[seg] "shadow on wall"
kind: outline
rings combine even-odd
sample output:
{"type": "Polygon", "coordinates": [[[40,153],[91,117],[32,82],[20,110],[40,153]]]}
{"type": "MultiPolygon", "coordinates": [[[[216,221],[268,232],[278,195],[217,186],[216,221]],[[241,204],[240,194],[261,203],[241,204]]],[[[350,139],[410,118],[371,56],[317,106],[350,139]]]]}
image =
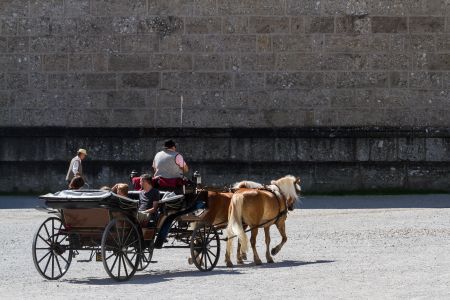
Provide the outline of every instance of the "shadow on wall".
{"type": "Polygon", "coordinates": [[[382,195],[370,196],[366,195],[338,196],[306,196],[301,199],[301,203],[297,204],[296,208],[303,209],[371,209],[394,208],[450,208],[450,194],[428,194],[426,195],[382,195]]]}

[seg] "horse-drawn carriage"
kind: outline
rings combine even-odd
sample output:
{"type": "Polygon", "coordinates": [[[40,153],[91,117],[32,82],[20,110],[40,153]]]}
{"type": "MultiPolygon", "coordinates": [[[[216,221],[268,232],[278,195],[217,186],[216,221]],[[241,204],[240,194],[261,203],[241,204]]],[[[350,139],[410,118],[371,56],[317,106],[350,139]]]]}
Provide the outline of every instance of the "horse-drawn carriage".
{"type": "Polygon", "coordinates": [[[95,256],[97,261],[101,260],[106,271],[111,278],[120,281],[128,280],[138,271],[144,270],[150,263],[155,248],[189,248],[192,262],[201,271],[210,271],[216,266],[220,253],[220,239],[216,228],[204,218],[207,211],[207,191],[197,190],[191,194],[181,195],[165,192],[161,192],[159,207],[159,216],[155,223],[140,223],[137,218],[138,202],[136,192],[130,192],[126,198],[108,191],[94,190],[77,190],[75,191],[65,191],[41,196],[52,215],[41,224],[34,237],[32,251],[34,263],[39,273],[47,279],[54,280],[61,278],[67,271],[73,259],[82,251],[91,251],[90,261],[95,256]]]}

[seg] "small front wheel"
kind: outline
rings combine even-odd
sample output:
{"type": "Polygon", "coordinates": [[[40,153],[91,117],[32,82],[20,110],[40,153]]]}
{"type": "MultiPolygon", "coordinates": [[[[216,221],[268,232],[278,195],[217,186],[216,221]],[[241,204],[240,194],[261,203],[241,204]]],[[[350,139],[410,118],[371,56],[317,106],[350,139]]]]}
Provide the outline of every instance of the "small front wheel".
{"type": "Polygon", "coordinates": [[[39,273],[45,278],[51,280],[55,280],[61,278],[67,271],[71,263],[73,251],[72,250],[68,238],[68,234],[61,220],[56,217],[50,217],[41,224],[34,237],[32,247],[32,253],[34,264],[39,273]]]}
{"type": "Polygon", "coordinates": [[[200,224],[193,232],[190,240],[191,260],[200,271],[210,271],[214,269],[218,262],[220,254],[220,241],[219,236],[216,230],[213,226],[209,226],[205,224],[200,224]]]}
{"type": "Polygon", "coordinates": [[[141,257],[141,238],[138,232],[137,226],[128,219],[112,219],[107,226],[103,234],[101,247],[103,264],[106,271],[110,277],[117,281],[125,281],[131,278],[137,270],[141,257]]]}

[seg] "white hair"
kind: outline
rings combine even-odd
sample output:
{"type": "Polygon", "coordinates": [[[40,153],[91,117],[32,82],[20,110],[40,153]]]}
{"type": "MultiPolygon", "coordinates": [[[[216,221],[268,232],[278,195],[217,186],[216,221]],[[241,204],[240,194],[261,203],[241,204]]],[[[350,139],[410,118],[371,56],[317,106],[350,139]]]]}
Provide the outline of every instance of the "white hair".
{"type": "Polygon", "coordinates": [[[295,176],[289,175],[286,176],[277,180],[270,181],[272,185],[274,185],[279,188],[281,194],[287,199],[292,199],[295,203],[298,199],[297,190],[301,190],[300,186],[297,184],[298,180],[295,176]]]}
{"type": "Polygon", "coordinates": [[[233,183],[232,189],[247,188],[255,189],[262,188],[263,188],[263,185],[259,183],[252,181],[240,181],[242,182],[238,182],[234,184],[233,183]]]}

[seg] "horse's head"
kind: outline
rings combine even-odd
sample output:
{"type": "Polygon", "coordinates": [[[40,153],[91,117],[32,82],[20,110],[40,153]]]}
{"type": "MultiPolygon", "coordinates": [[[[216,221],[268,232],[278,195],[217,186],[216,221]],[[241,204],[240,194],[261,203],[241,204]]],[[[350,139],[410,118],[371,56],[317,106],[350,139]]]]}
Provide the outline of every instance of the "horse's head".
{"type": "Polygon", "coordinates": [[[298,201],[301,190],[300,182],[300,178],[289,175],[275,181],[272,181],[272,184],[276,184],[280,189],[280,191],[286,198],[287,209],[293,211],[296,201],[298,201]]]}

